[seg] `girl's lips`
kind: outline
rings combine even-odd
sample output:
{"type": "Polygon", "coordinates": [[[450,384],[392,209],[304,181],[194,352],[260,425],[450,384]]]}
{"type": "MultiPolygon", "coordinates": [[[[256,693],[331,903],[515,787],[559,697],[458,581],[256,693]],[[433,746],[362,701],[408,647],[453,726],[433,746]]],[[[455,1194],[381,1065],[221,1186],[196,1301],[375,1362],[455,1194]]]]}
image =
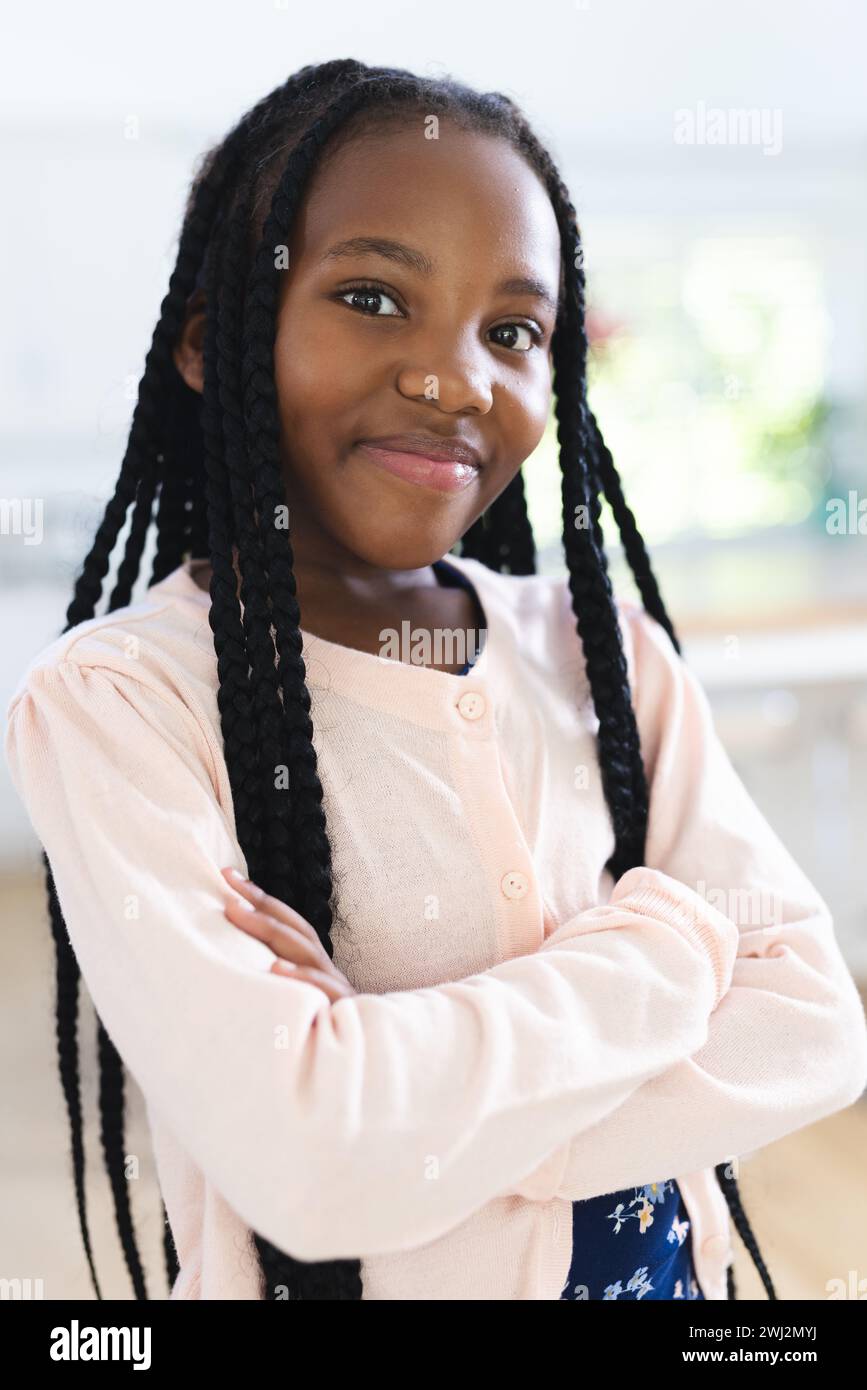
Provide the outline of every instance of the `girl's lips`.
{"type": "Polygon", "coordinates": [[[459,492],[472,483],[480,471],[476,466],[463,462],[431,459],[418,454],[380,448],[366,443],[355,446],[372,461],[388,471],[411,482],[446,492],[459,492]]]}

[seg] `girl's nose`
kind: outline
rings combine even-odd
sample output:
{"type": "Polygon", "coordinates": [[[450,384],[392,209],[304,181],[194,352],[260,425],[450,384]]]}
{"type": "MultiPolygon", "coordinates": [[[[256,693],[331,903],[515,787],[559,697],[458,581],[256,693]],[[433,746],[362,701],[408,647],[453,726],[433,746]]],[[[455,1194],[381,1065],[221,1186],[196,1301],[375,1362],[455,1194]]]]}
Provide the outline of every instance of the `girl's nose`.
{"type": "Polygon", "coordinates": [[[460,360],[454,357],[446,363],[440,356],[424,365],[417,362],[403,366],[398,370],[397,385],[401,393],[411,399],[436,401],[447,414],[471,410],[484,415],[492,408],[493,400],[490,376],[467,356],[460,360]]]}

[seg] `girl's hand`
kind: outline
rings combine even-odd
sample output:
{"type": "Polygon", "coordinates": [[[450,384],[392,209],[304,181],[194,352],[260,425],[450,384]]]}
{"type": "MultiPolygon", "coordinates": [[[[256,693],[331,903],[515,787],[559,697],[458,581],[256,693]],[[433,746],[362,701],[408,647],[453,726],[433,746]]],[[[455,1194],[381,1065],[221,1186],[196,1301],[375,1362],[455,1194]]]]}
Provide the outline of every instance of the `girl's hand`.
{"type": "Polygon", "coordinates": [[[292,908],[277,898],[271,896],[233,868],[220,870],[232,888],[241,896],[241,900],[234,898],[224,907],[225,916],[235,925],[248,932],[269,947],[279,957],[270,967],[271,973],[312,984],[322,990],[332,1002],[357,994],[351,984],[332,962],[311,924],[292,908]]]}

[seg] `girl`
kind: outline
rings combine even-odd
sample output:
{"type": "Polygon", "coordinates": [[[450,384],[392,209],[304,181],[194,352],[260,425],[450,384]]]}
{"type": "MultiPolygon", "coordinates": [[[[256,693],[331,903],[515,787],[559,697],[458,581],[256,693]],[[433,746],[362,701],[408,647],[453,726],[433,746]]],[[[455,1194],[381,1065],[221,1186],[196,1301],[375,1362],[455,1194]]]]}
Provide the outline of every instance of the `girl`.
{"type": "Polygon", "coordinates": [[[146,363],[119,481],[75,588],[63,635],[32,660],[8,709],[7,760],[44,848],[57,962],[57,1035],[84,1249],[99,1294],[86,1217],[76,1024],[79,969],[98,1009],[102,1141],[135,1296],[147,1297],[124,1171],[123,1062],[144,1092],[168,1219],[166,1249],[172,1298],[655,1299],[733,1297],[729,1213],[773,1298],[775,1292],[737,1195],[735,1158],[855,1101],[867,1076],[867,1028],[825,906],[747,796],[716,738],[706,698],[684,663],[610,454],[587,403],[582,252],[574,210],[553,163],[509,98],[345,60],[302,69],[251,111],[206,159],[191,188],[176,264],[146,363]],[[541,436],[556,397],[567,578],[538,577],[520,470],[541,436]],[[611,503],[644,606],[614,601],[599,526],[602,494],[611,503]],[[156,502],[156,556],[145,597],[131,601],[156,502]],[[105,615],[94,613],[129,506],[132,518],[105,615]],[[437,651],[436,639],[482,632],[476,644],[437,651]],[[384,650],[409,625],[412,652],[384,650]]]}

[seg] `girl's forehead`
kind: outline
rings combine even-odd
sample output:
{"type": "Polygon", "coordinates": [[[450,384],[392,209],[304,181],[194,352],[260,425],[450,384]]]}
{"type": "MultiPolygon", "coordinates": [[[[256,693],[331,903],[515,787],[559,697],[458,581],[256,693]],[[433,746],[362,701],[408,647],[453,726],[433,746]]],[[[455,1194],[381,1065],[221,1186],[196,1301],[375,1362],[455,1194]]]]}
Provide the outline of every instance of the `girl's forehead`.
{"type": "Polygon", "coordinates": [[[513,261],[517,256],[551,278],[556,292],[560,274],[560,239],[553,207],[538,174],[505,139],[441,124],[437,139],[426,139],[423,127],[371,133],[345,142],[325,159],[312,177],[296,221],[296,257],[322,259],[334,243],[367,236],[391,237],[424,248],[432,262],[441,262],[448,248],[463,247],[468,255],[481,248],[488,257],[513,261]]]}
{"type": "Polygon", "coordinates": [[[546,201],[547,195],[539,177],[521,153],[505,139],[485,132],[471,131],[447,122],[430,129],[420,119],[417,125],[361,133],[343,140],[334,150],[327,150],[309,185],[308,201],[313,202],[319,189],[326,189],[330,201],[334,200],[335,186],[351,192],[353,196],[374,197],[386,190],[391,200],[425,199],[425,195],[440,197],[453,184],[455,196],[468,186],[513,197],[527,194],[535,186],[546,201]]]}

